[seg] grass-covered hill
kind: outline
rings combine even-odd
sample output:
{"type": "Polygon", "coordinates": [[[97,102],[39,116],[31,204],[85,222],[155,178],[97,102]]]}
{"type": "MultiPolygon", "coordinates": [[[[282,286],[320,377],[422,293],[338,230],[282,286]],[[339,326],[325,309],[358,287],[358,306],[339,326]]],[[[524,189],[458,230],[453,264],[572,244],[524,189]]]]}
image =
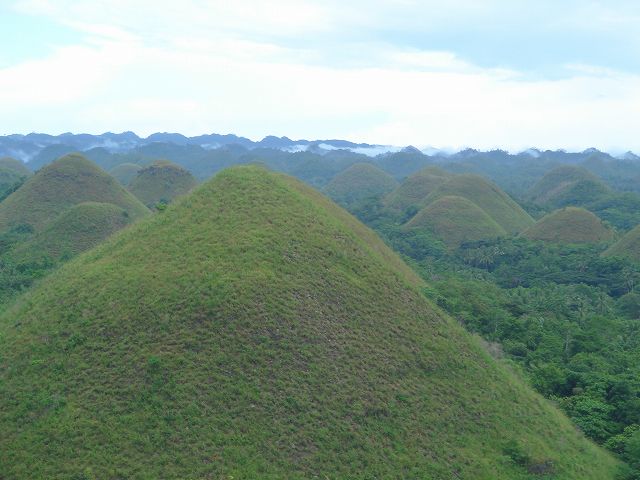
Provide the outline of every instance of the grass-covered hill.
{"type": "Polygon", "coordinates": [[[56,261],[72,257],[96,245],[115,232],[129,224],[132,220],[127,211],[120,207],[110,203],[84,202],[71,207],[66,210],[32,238],[16,247],[8,256],[13,262],[20,263],[39,261],[46,259],[56,261]]]}
{"type": "Polygon", "coordinates": [[[508,233],[518,233],[531,225],[535,222],[528,213],[501,189],[482,176],[471,174],[460,174],[452,177],[429,194],[422,202],[424,207],[444,196],[459,196],[467,199],[482,209],[499,225],[508,233]]]}
{"type": "Polygon", "coordinates": [[[594,214],[585,209],[578,207],[566,207],[555,211],[545,216],[523,232],[522,236],[530,239],[561,243],[597,243],[613,240],[614,232],[609,228],[594,214]]]}
{"type": "Polygon", "coordinates": [[[543,176],[528,192],[528,197],[532,202],[543,205],[547,205],[558,208],[570,205],[577,206],[584,206],[590,204],[598,198],[610,194],[611,190],[603,181],[582,167],[570,165],[566,165],[555,168],[543,176]]]}
{"type": "Polygon", "coordinates": [[[640,261],[640,224],[628,232],[612,245],[604,252],[605,256],[627,257],[635,261],[640,261]]]}
{"type": "Polygon", "coordinates": [[[335,201],[342,204],[349,204],[369,198],[378,198],[383,196],[393,190],[398,186],[398,182],[391,176],[376,166],[366,163],[358,163],[349,167],[334,177],[325,188],[325,193],[335,201]]]}
{"type": "Polygon", "coordinates": [[[416,206],[437,187],[444,183],[454,175],[438,167],[432,166],[428,166],[409,176],[393,191],[386,196],[384,200],[385,206],[395,210],[404,211],[410,207],[416,206]]]}
{"type": "Polygon", "coordinates": [[[9,157],[0,158],[0,201],[4,198],[20,185],[25,179],[31,175],[31,171],[27,168],[23,162],[9,157]]]}
{"type": "Polygon", "coordinates": [[[132,179],[128,188],[141,202],[150,207],[153,207],[159,203],[168,203],[178,196],[188,193],[198,182],[189,171],[179,166],[168,161],[158,161],[140,170],[135,178],[132,179]]]}
{"type": "Polygon", "coordinates": [[[133,179],[137,176],[139,172],[143,167],[140,165],[132,163],[123,163],[118,165],[108,172],[121,183],[125,187],[129,185],[133,179]]]}
{"type": "Polygon", "coordinates": [[[114,204],[127,211],[132,220],[142,217],[148,213],[148,209],[126,190],[111,176],[79,154],[70,154],[44,167],[31,177],[17,190],[0,203],[0,232],[21,225],[28,225],[36,231],[40,231],[65,210],[77,204],[89,201],[114,204]]]}
{"type": "Polygon", "coordinates": [[[613,480],[614,460],[585,439],[563,415],[495,361],[459,325],[432,307],[421,292],[425,285],[376,235],[326,198],[296,180],[255,167],[239,167],[222,173],[163,211],[124,230],[62,267],[0,317],[0,463],[5,478],[401,478],[514,480],[531,478],[532,472],[553,472],[554,479],[613,480]]]}
{"type": "Polygon", "coordinates": [[[468,199],[458,196],[444,196],[431,203],[422,209],[406,224],[406,228],[417,229],[427,229],[450,248],[455,248],[466,242],[490,239],[506,235],[506,231],[482,209],[468,199]]]}

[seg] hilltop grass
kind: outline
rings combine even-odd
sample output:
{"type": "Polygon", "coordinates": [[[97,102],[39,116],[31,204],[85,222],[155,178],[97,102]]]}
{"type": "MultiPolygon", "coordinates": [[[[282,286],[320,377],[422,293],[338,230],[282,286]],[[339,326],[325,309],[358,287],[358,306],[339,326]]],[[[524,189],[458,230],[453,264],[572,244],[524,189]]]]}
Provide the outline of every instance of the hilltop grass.
{"type": "Polygon", "coordinates": [[[612,245],[603,253],[605,256],[618,257],[625,257],[637,262],[640,261],[640,224],[628,232],[612,245]]]}
{"type": "Polygon", "coordinates": [[[140,165],[132,163],[123,163],[116,166],[108,172],[121,184],[126,187],[130,184],[133,179],[137,176],[139,172],[143,167],[140,165]]]}
{"type": "Polygon", "coordinates": [[[570,205],[577,206],[583,206],[593,202],[596,198],[610,194],[611,190],[598,177],[581,167],[570,165],[564,165],[550,171],[529,190],[528,197],[532,202],[543,205],[547,205],[558,208],[570,205]]]}
{"type": "Polygon", "coordinates": [[[384,205],[389,208],[400,211],[404,211],[419,204],[423,199],[437,187],[454,175],[438,167],[433,166],[429,166],[409,176],[392,192],[387,195],[384,200],[384,205]]]}
{"type": "Polygon", "coordinates": [[[168,161],[158,161],[140,170],[135,178],[132,179],[128,188],[140,201],[150,208],[154,208],[157,204],[162,203],[167,204],[179,196],[188,193],[197,183],[196,179],[192,176],[190,172],[179,166],[168,161]]]}
{"type": "Polygon", "coordinates": [[[50,222],[68,208],[77,204],[89,201],[111,203],[120,207],[127,211],[133,221],[149,213],[147,209],[112,177],[79,154],[70,154],[44,167],[26,181],[21,187],[6,198],[0,205],[0,231],[5,231],[18,226],[27,225],[37,231],[41,231],[50,222]]]}
{"type": "Polygon", "coordinates": [[[488,356],[464,330],[426,302],[419,278],[366,227],[321,195],[293,179],[254,167],[228,169],[162,212],[127,229],[63,267],[0,318],[0,463],[7,478],[363,478],[514,480],[534,478],[534,470],[553,470],[553,479],[610,480],[618,463],[583,437],[562,414],[488,356]]]}
{"type": "Polygon", "coordinates": [[[456,248],[466,242],[497,238],[506,235],[506,231],[483,210],[468,199],[457,196],[444,196],[431,203],[419,211],[405,226],[410,229],[427,229],[450,248],[456,248]]]}
{"type": "Polygon", "coordinates": [[[578,207],[566,207],[548,214],[526,230],[520,235],[529,239],[560,243],[597,243],[611,241],[614,237],[614,232],[610,229],[593,213],[578,207]]]}
{"type": "Polygon", "coordinates": [[[346,205],[366,199],[371,198],[379,198],[392,191],[398,186],[398,182],[391,176],[379,168],[367,163],[358,163],[349,167],[335,176],[325,188],[325,193],[335,201],[341,204],[346,205]]]}
{"type": "Polygon", "coordinates": [[[459,196],[467,199],[482,209],[499,225],[508,233],[518,233],[534,223],[533,219],[512,199],[504,192],[495,185],[483,177],[473,174],[460,174],[451,178],[446,182],[439,186],[422,201],[423,207],[445,196],[459,196]]]}

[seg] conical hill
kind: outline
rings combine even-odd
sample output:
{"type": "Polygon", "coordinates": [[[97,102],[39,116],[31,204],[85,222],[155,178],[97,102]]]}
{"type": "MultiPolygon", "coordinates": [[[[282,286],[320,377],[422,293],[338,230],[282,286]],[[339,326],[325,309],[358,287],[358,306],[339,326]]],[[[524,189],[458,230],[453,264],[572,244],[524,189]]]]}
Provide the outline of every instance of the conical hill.
{"type": "Polygon", "coordinates": [[[533,471],[553,472],[555,479],[612,480],[616,462],[589,441],[559,412],[491,358],[461,327],[430,305],[421,292],[423,284],[377,236],[328,199],[294,179],[255,167],[238,167],[223,172],[161,212],[126,229],[62,267],[0,317],[0,464],[5,478],[235,478],[331,478],[528,479],[533,471]]]}

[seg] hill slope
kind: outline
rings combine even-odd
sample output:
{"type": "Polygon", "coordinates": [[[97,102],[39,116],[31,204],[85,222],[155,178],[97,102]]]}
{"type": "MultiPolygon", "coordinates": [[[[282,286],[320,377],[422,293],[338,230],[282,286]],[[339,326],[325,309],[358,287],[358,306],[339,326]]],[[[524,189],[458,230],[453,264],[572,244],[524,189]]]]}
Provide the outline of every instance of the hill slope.
{"type": "Polygon", "coordinates": [[[62,258],[72,257],[96,245],[115,232],[129,224],[132,219],[124,209],[115,205],[106,203],[84,202],[67,209],[57,218],[51,222],[31,239],[15,248],[10,254],[10,258],[16,262],[35,261],[46,258],[56,261],[62,258]]]}
{"type": "Polygon", "coordinates": [[[140,170],[135,178],[129,183],[129,190],[143,203],[149,207],[153,207],[160,202],[168,203],[178,196],[188,193],[197,183],[196,179],[192,176],[190,172],[179,166],[167,161],[159,161],[140,170]]]}
{"type": "Polygon", "coordinates": [[[90,201],[115,204],[127,211],[133,221],[148,213],[147,209],[112,177],[79,154],[70,154],[44,167],[31,177],[17,190],[0,203],[0,231],[19,225],[27,224],[37,231],[42,230],[46,224],[54,219],[66,209],[79,203],[90,201]]]}
{"type": "Polygon", "coordinates": [[[241,167],[223,172],[161,213],[136,224],[57,271],[0,318],[0,463],[7,478],[294,478],[400,478],[469,479],[529,479],[528,469],[553,468],[556,479],[613,479],[614,460],[586,440],[565,417],[492,360],[456,323],[438,313],[418,290],[424,285],[372,232],[326,198],[296,180],[254,167],[241,167]]]}
{"type": "Polygon", "coordinates": [[[604,256],[613,256],[628,257],[636,261],[640,261],[640,224],[628,232],[612,245],[604,252],[604,256]]]}
{"type": "Polygon", "coordinates": [[[31,171],[20,161],[9,157],[0,158],[0,201],[13,189],[28,177],[31,175],[31,171]]]}
{"type": "Polygon", "coordinates": [[[335,176],[325,188],[325,193],[338,203],[348,204],[368,198],[375,197],[380,197],[395,189],[398,185],[397,181],[391,176],[379,168],[367,163],[358,163],[349,167],[335,176]]]}
{"type": "Polygon", "coordinates": [[[612,240],[614,234],[596,215],[582,208],[576,207],[567,207],[552,212],[541,219],[522,233],[521,236],[534,240],[538,240],[562,243],[595,243],[612,240]]]}
{"type": "Polygon", "coordinates": [[[534,223],[534,221],[516,202],[498,187],[483,177],[475,174],[460,174],[453,177],[439,186],[424,199],[422,203],[425,206],[444,196],[458,196],[468,199],[483,210],[508,233],[518,233],[534,223]]]}
{"type": "Polygon", "coordinates": [[[443,196],[422,209],[406,224],[407,228],[426,228],[432,232],[450,248],[455,248],[466,242],[494,238],[506,235],[506,231],[498,224],[482,209],[467,199],[459,196],[443,196]]]}
{"type": "Polygon", "coordinates": [[[138,174],[143,167],[140,165],[132,163],[123,163],[118,165],[108,172],[115,178],[124,186],[128,186],[131,182],[138,174]]]}
{"type": "Polygon", "coordinates": [[[549,172],[532,187],[528,193],[530,200],[537,204],[548,205],[558,208],[570,205],[577,206],[587,205],[598,197],[610,193],[610,189],[597,177],[582,167],[568,165],[555,168],[549,172]]]}
{"type": "Polygon", "coordinates": [[[444,183],[449,179],[453,177],[453,174],[434,166],[429,166],[409,176],[392,192],[384,199],[385,205],[392,209],[403,211],[412,206],[416,206],[430,193],[437,187],[444,183]]]}

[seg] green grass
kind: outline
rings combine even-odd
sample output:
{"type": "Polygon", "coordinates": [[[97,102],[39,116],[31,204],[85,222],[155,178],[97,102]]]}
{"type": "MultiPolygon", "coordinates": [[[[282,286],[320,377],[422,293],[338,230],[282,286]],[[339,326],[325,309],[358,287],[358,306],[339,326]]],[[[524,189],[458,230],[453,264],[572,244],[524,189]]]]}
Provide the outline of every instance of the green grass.
{"type": "Polygon", "coordinates": [[[367,163],[358,163],[349,167],[335,176],[325,187],[325,193],[335,201],[346,205],[369,198],[376,197],[381,197],[395,189],[399,183],[391,176],[379,168],[367,163]]]}
{"type": "Polygon", "coordinates": [[[58,217],[47,225],[43,230],[27,241],[18,245],[8,256],[15,263],[39,262],[45,259],[57,261],[70,258],[98,244],[112,234],[130,224],[132,220],[127,211],[115,205],[107,203],[85,202],[69,208],[58,217]]]}
{"type": "Polygon", "coordinates": [[[79,154],[70,154],[44,167],[31,177],[17,190],[0,203],[0,232],[16,226],[26,224],[31,226],[36,231],[40,231],[65,210],[77,204],[90,201],[114,204],[126,210],[133,220],[148,214],[148,210],[113,178],[94,164],[79,154]]]}
{"type": "Polygon", "coordinates": [[[526,230],[521,235],[532,240],[539,240],[560,243],[597,243],[611,241],[615,233],[609,228],[594,214],[585,209],[578,207],[566,207],[548,214],[526,230]]]}
{"type": "Polygon", "coordinates": [[[566,165],[555,168],[549,172],[528,191],[528,198],[533,202],[542,205],[547,205],[557,208],[570,205],[577,206],[583,206],[592,202],[599,196],[605,196],[612,191],[597,177],[582,167],[566,165]]]}
{"type": "Polygon", "coordinates": [[[407,177],[395,190],[385,197],[384,202],[385,206],[395,210],[404,211],[408,208],[417,205],[437,187],[444,183],[454,175],[435,166],[429,166],[407,177]]]}
{"type": "Polygon", "coordinates": [[[444,196],[431,203],[419,211],[405,226],[411,229],[427,229],[450,248],[456,248],[466,242],[490,239],[506,235],[506,231],[483,210],[468,199],[457,196],[444,196]]]}
{"type": "Polygon", "coordinates": [[[446,182],[439,186],[422,201],[423,207],[445,196],[458,196],[468,199],[483,210],[508,233],[518,233],[534,223],[533,219],[510,197],[498,187],[482,176],[471,174],[460,174],[451,178],[446,182]]]}
{"type": "Polygon", "coordinates": [[[129,185],[133,179],[137,176],[139,172],[143,167],[140,165],[132,163],[123,163],[116,166],[108,172],[125,187],[129,185]]]}
{"type": "Polygon", "coordinates": [[[626,257],[636,261],[640,261],[640,224],[628,232],[612,245],[604,252],[604,256],[626,257]]]}
{"type": "Polygon", "coordinates": [[[130,183],[128,188],[141,202],[151,208],[155,207],[159,203],[169,203],[178,196],[188,193],[197,183],[196,179],[185,169],[168,161],[158,161],[140,170],[137,175],[130,183]]]}
{"type": "Polygon", "coordinates": [[[5,478],[251,479],[358,478],[513,480],[536,478],[527,471],[545,462],[553,462],[554,479],[611,480],[617,464],[611,457],[585,439],[566,418],[505,368],[491,359],[473,338],[426,300],[422,281],[371,231],[325,197],[296,180],[255,167],[237,167],[221,173],[163,211],[114,235],[105,243],[71,261],[22,298],[0,318],[0,471],[5,478]]]}

